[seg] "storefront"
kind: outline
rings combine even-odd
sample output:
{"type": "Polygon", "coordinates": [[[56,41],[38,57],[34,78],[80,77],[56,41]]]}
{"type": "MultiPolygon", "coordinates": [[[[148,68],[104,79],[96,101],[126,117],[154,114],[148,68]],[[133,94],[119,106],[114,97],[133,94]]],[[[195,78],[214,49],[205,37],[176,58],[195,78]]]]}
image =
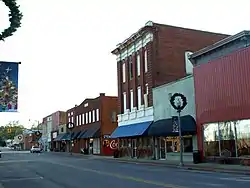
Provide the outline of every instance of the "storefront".
{"type": "MultiPolygon", "coordinates": [[[[148,131],[148,135],[152,136],[154,138],[153,143],[154,141],[154,158],[156,159],[179,160],[180,152],[180,141],[178,125],[177,117],[175,117],[168,119],[164,119],[156,121],[151,125],[148,131]]],[[[184,161],[191,161],[193,160],[192,156],[194,145],[196,145],[196,123],[193,117],[189,115],[185,115],[187,116],[181,116],[182,133],[183,139],[183,147],[184,161]]]]}
{"type": "Polygon", "coordinates": [[[101,136],[101,132],[100,127],[101,129],[101,125],[100,123],[96,123],[91,126],[84,128],[79,132],[77,137],[76,138],[76,142],[75,147],[77,151],[74,151],[79,153],[79,152],[87,154],[93,154],[100,155],[101,153],[101,142],[100,138],[101,136]]]}
{"type": "Polygon", "coordinates": [[[114,138],[119,139],[119,144],[120,156],[122,157],[143,158],[151,158],[153,153],[153,142],[152,137],[147,136],[147,131],[152,123],[152,121],[148,121],[146,122],[142,122],[134,124],[129,125],[125,125],[117,127],[115,131],[111,134],[111,138],[114,138]]]}
{"type": "Polygon", "coordinates": [[[249,45],[250,37],[249,33],[245,32],[241,32],[236,35],[228,37],[227,39],[194,53],[190,58],[195,66],[194,71],[195,92],[196,110],[197,124],[198,144],[199,150],[201,150],[206,160],[216,159],[217,157],[224,158],[246,158],[250,159],[250,108],[249,95],[250,91],[249,78],[250,66],[249,62],[250,56],[250,49],[249,45]]]}
{"type": "MultiPolygon", "coordinates": [[[[191,75],[171,83],[160,86],[153,89],[154,118],[154,123],[150,127],[147,134],[153,137],[154,149],[154,158],[162,160],[180,160],[180,139],[179,134],[178,115],[176,111],[170,103],[171,96],[175,93],[181,93],[187,98],[188,104],[181,113],[181,122],[183,141],[183,160],[189,162],[193,161],[193,151],[197,149],[197,131],[195,111],[194,92],[194,82],[192,72],[188,71],[191,75]]],[[[192,67],[189,69],[192,70],[192,67]]]]}
{"type": "Polygon", "coordinates": [[[212,123],[206,124],[202,127],[204,127],[204,153],[206,157],[217,156],[222,156],[226,151],[230,157],[243,157],[250,156],[250,119],[247,120],[231,121],[226,122],[212,123]]]}

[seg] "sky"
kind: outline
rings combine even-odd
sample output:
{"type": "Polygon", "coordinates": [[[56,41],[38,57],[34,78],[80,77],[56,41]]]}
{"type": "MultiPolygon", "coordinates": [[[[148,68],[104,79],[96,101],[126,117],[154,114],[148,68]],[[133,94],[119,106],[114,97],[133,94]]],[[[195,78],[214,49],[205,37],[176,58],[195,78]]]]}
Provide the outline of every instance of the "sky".
{"type": "MultiPolygon", "coordinates": [[[[89,1],[81,0],[17,0],[23,14],[22,25],[12,37],[7,38],[5,42],[0,41],[0,61],[14,61],[21,62],[19,74],[19,113],[0,113],[0,125],[3,125],[13,120],[18,120],[26,126],[30,126],[29,123],[36,120],[40,121],[45,117],[58,110],[65,111],[76,104],[80,104],[85,98],[96,97],[101,93],[106,93],[106,95],[117,95],[117,86],[116,57],[109,52],[115,48],[118,43],[123,41],[142,27],[149,20],[159,23],[185,27],[229,34],[235,34],[243,30],[248,30],[250,27],[250,22],[244,20],[249,16],[250,1],[244,0],[230,1],[222,0],[218,1],[212,0],[208,1],[192,0],[187,1],[179,0],[128,0],[124,1],[116,0],[93,0],[89,1]]],[[[0,31],[9,26],[8,17],[8,9],[0,0],[0,31]]]]}

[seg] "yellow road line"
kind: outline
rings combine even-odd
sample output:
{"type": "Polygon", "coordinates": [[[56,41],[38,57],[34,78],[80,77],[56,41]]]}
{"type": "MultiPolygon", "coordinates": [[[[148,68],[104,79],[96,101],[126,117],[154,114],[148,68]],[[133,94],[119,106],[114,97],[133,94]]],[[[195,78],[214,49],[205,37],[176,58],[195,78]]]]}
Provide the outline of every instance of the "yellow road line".
{"type": "Polygon", "coordinates": [[[114,177],[125,180],[129,180],[131,181],[143,183],[148,184],[164,187],[169,188],[187,188],[189,187],[165,183],[155,181],[147,180],[139,178],[131,177],[132,176],[127,176],[115,173],[111,173],[97,170],[86,168],[82,168],[71,165],[58,163],[53,162],[49,161],[47,162],[58,165],[67,167],[72,168],[83,171],[88,172],[97,173],[97,174],[109,176],[114,177]]]}

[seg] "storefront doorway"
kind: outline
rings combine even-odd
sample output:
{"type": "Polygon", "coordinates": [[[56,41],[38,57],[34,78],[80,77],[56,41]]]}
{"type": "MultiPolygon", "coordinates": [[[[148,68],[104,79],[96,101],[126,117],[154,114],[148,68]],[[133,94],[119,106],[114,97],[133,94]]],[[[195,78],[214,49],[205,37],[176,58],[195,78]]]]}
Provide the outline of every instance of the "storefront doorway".
{"type": "Polygon", "coordinates": [[[161,137],[160,139],[159,137],[159,141],[160,155],[160,159],[166,159],[166,155],[167,157],[166,153],[167,151],[166,146],[166,142],[165,138],[161,137]]]}
{"type": "Polygon", "coordinates": [[[135,137],[133,140],[132,138],[132,158],[137,158],[137,141],[135,137]]]}

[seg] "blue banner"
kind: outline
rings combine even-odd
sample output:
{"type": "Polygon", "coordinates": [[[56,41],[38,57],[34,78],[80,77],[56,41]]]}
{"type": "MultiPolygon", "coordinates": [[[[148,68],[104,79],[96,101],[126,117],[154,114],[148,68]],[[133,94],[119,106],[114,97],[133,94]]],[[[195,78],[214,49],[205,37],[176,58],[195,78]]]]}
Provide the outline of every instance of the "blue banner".
{"type": "Polygon", "coordinates": [[[0,61],[0,112],[17,112],[18,106],[18,68],[20,63],[14,62],[4,62],[0,61]]]}

